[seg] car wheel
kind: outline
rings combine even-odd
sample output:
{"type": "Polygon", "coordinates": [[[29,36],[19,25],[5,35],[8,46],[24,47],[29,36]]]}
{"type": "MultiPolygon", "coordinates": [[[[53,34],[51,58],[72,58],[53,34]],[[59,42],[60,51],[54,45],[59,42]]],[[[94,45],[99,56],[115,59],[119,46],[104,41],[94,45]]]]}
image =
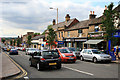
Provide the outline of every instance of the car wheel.
{"type": "Polygon", "coordinates": [[[30,67],[34,66],[32,65],[32,61],[29,61],[30,67]]]}
{"type": "Polygon", "coordinates": [[[58,68],[56,69],[61,69],[61,63],[56,66],[58,68]]]}
{"type": "Polygon", "coordinates": [[[97,58],[94,57],[93,60],[94,64],[95,63],[97,62],[97,58]]]}
{"type": "Polygon", "coordinates": [[[83,56],[81,56],[80,59],[82,62],[84,60],[83,56]]]}
{"type": "Polygon", "coordinates": [[[76,61],[73,61],[74,64],[76,61]]]}

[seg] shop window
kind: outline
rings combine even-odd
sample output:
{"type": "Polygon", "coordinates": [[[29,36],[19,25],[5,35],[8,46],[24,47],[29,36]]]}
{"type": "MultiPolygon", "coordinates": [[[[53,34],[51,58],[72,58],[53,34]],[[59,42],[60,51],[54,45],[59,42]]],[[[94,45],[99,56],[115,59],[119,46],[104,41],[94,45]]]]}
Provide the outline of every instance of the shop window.
{"type": "Polygon", "coordinates": [[[95,26],[95,32],[98,32],[99,31],[99,27],[97,26],[95,26]]]}
{"type": "Polygon", "coordinates": [[[68,31],[67,34],[68,37],[70,37],[70,31],[68,31]]]}

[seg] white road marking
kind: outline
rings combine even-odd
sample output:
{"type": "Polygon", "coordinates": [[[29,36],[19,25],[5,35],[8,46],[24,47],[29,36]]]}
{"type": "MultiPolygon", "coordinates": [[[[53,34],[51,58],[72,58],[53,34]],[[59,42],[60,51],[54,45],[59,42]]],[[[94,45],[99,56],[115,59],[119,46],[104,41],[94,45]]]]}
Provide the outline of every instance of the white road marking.
{"type": "Polygon", "coordinates": [[[64,66],[63,67],[74,71],[85,74],[93,76],[94,74],[88,72],[82,71],[75,69],[64,66]]]}

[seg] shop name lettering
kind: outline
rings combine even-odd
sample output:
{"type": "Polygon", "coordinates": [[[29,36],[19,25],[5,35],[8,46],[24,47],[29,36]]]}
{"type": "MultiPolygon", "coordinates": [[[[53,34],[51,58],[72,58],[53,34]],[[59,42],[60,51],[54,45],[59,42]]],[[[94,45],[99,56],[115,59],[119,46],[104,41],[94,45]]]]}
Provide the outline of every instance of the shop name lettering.
{"type": "Polygon", "coordinates": [[[102,34],[98,34],[94,35],[90,35],[90,37],[102,37],[104,35],[102,34]]]}

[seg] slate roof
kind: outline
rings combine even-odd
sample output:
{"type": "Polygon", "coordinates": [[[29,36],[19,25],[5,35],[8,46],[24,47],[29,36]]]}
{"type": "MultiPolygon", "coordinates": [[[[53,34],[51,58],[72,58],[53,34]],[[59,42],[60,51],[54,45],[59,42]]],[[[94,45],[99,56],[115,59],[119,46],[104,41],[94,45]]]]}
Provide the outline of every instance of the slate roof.
{"type": "Polygon", "coordinates": [[[44,35],[38,35],[40,36],[35,36],[35,37],[31,39],[33,40],[37,40],[41,38],[42,38],[46,37],[44,35]]]}
{"type": "Polygon", "coordinates": [[[114,10],[118,12],[120,12],[120,3],[114,10]]]}
{"type": "Polygon", "coordinates": [[[64,26],[68,27],[76,18],[72,18],[74,19],[71,19],[68,21],[61,22],[57,24],[52,26],[52,28],[57,29],[59,27],[64,27],[64,26]]]}

